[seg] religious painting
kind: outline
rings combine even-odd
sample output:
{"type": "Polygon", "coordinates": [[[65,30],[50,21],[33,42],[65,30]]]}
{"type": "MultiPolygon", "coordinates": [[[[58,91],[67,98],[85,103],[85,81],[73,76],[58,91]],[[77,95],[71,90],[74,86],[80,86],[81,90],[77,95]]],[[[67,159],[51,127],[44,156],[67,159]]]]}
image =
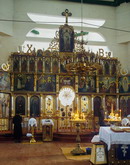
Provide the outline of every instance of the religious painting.
{"type": "Polygon", "coordinates": [[[15,72],[19,72],[19,61],[20,63],[19,57],[16,56],[13,61],[13,71],[15,72]]]}
{"type": "Polygon", "coordinates": [[[23,74],[17,74],[19,75],[15,75],[14,80],[14,90],[17,91],[21,91],[19,90],[26,91],[33,91],[34,89],[34,75],[28,74],[27,75],[23,74]]]}
{"type": "Polygon", "coordinates": [[[104,93],[116,93],[116,78],[114,77],[99,77],[99,92],[104,93]]]}
{"type": "Polygon", "coordinates": [[[59,65],[58,58],[54,58],[52,62],[52,72],[54,73],[58,73],[59,69],[59,65]]]}
{"type": "Polygon", "coordinates": [[[25,97],[23,96],[18,96],[16,97],[15,106],[15,114],[25,115],[25,97]]]}
{"type": "Polygon", "coordinates": [[[60,89],[61,88],[64,86],[71,86],[75,88],[75,77],[73,76],[63,76],[59,78],[60,89]]]}
{"type": "Polygon", "coordinates": [[[110,75],[110,64],[107,60],[105,63],[104,61],[104,74],[109,75],[110,75]]]}
{"type": "Polygon", "coordinates": [[[6,72],[0,72],[0,91],[10,91],[10,74],[6,72]]]}
{"type": "Polygon", "coordinates": [[[21,71],[23,72],[27,72],[27,58],[26,57],[22,57],[21,62],[21,71]]]}
{"type": "Polygon", "coordinates": [[[70,26],[66,24],[63,26],[62,25],[59,31],[59,39],[60,37],[59,48],[60,52],[73,52],[74,46],[74,32],[73,27],[70,26]]]}
{"type": "Polygon", "coordinates": [[[37,66],[37,72],[43,72],[43,63],[42,58],[40,59],[38,59],[37,66]]]}
{"type": "Polygon", "coordinates": [[[116,96],[106,96],[105,101],[105,107],[107,115],[108,118],[111,113],[116,113],[117,111],[117,100],[116,96]]]}
{"type": "Polygon", "coordinates": [[[40,115],[40,98],[37,96],[32,96],[30,99],[30,116],[39,117],[40,115]]]}
{"type": "Polygon", "coordinates": [[[130,96],[120,96],[119,101],[119,108],[121,112],[121,116],[123,117],[127,117],[127,115],[130,115],[130,96]]]}
{"type": "Polygon", "coordinates": [[[112,75],[116,75],[117,71],[116,66],[117,64],[114,62],[113,61],[111,68],[111,73],[112,75]]]}
{"type": "Polygon", "coordinates": [[[42,49],[38,49],[37,52],[37,56],[40,57],[43,55],[43,50],[42,49]]]}
{"type": "Polygon", "coordinates": [[[35,59],[34,58],[30,58],[29,63],[29,72],[35,72],[35,59]]]}
{"type": "Polygon", "coordinates": [[[10,94],[4,93],[0,93],[0,118],[5,118],[9,117],[10,113],[10,94]]]}
{"type": "Polygon", "coordinates": [[[60,72],[62,73],[66,73],[67,71],[65,67],[65,63],[66,61],[62,62],[61,61],[60,68],[60,72]]]}
{"type": "Polygon", "coordinates": [[[38,77],[37,86],[37,90],[43,92],[55,92],[56,90],[56,76],[54,75],[39,75],[38,77]]]}
{"type": "Polygon", "coordinates": [[[51,71],[51,59],[50,58],[46,58],[45,61],[45,73],[50,73],[51,71]]]}
{"type": "Polygon", "coordinates": [[[122,93],[129,93],[130,91],[130,76],[127,77],[127,76],[123,77],[120,77],[119,80],[119,92],[122,93]]]}
{"type": "Polygon", "coordinates": [[[82,96],[81,99],[81,112],[84,113],[88,112],[88,97],[86,96],[82,96]]]}
{"type": "Polygon", "coordinates": [[[87,76],[85,77],[79,76],[78,91],[81,92],[96,92],[96,77],[94,76],[87,76]]]}
{"type": "Polygon", "coordinates": [[[47,97],[46,95],[45,102],[45,113],[49,115],[49,114],[53,114],[53,97],[49,95],[47,97]]]}
{"type": "Polygon", "coordinates": [[[100,108],[102,104],[102,98],[98,96],[97,95],[94,99],[94,115],[95,117],[99,117],[100,115],[100,108]]]}

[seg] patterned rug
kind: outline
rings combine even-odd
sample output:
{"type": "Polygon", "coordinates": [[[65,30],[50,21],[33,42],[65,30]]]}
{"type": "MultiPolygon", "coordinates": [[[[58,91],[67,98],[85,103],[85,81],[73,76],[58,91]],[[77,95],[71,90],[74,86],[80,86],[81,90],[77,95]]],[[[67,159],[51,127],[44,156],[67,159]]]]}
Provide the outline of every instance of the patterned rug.
{"type": "MultiPolygon", "coordinates": [[[[72,155],[71,152],[74,148],[75,147],[65,148],[63,147],[61,148],[62,152],[66,158],[66,159],[79,160],[90,160],[91,155],[72,155]]],[[[82,147],[83,150],[86,151],[86,147],[82,147]]]]}

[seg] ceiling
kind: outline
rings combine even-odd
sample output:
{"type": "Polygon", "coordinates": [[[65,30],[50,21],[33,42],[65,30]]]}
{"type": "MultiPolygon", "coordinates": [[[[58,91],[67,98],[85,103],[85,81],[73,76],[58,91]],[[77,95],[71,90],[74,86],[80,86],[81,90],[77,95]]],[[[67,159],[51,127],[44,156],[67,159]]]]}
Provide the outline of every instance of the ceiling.
{"type": "Polygon", "coordinates": [[[90,4],[103,5],[116,7],[123,3],[127,3],[130,2],[130,0],[62,0],[64,1],[77,2],[81,3],[81,2],[86,4],[90,4]]]}

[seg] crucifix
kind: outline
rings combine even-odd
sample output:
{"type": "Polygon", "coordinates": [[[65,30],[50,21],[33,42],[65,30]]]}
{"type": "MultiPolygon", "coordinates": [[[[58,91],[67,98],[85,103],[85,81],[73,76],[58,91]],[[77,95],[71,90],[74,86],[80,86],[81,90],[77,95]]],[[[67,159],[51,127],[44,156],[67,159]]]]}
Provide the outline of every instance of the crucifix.
{"type": "Polygon", "coordinates": [[[72,13],[68,11],[70,10],[66,9],[65,12],[62,12],[62,16],[65,16],[66,18],[66,24],[68,24],[68,17],[73,15],[72,14],[72,13]]]}
{"type": "Polygon", "coordinates": [[[122,148],[123,156],[125,157],[127,153],[128,146],[126,145],[122,145],[121,150],[122,148]]]}

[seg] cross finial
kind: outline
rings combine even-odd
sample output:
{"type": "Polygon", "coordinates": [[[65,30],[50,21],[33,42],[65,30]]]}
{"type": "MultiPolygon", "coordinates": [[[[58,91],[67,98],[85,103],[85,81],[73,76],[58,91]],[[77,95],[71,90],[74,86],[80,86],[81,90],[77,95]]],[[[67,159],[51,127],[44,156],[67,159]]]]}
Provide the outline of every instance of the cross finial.
{"type": "Polygon", "coordinates": [[[65,16],[66,18],[66,24],[68,24],[68,17],[73,15],[72,14],[72,13],[68,11],[70,10],[66,9],[63,13],[62,11],[62,16],[65,16]]]}

